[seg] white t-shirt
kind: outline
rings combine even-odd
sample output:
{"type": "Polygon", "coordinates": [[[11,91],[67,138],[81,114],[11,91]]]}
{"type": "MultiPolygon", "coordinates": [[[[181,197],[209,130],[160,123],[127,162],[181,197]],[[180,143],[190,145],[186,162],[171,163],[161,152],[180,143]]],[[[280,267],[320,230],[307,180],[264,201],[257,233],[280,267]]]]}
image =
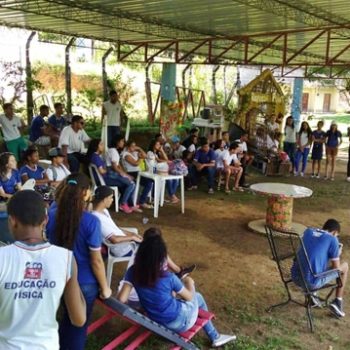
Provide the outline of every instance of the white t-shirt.
{"type": "Polygon", "coordinates": [[[182,145],[181,144],[177,150],[173,150],[173,155],[174,159],[182,159],[183,153],[186,149],[187,148],[182,145]]]}
{"type": "Polygon", "coordinates": [[[116,148],[109,148],[106,154],[106,165],[109,167],[113,166],[112,165],[112,163],[116,163],[118,166],[120,161],[120,157],[119,153],[116,148]]]}
{"type": "Polygon", "coordinates": [[[240,141],[242,140],[238,139],[234,141],[237,143],[238,143],[240,148],[241,148],[242,152],[248,152],[248,150],[247,143],[244,141],[240,141]]]}
{"type": "Polygon", "coordinates": [[[302,132],[302,134],[301,132],[299,136],[300,138],[300,145],[303,147],[307,146],[310,147],[308,133],[306,132],[302,132]]]}
{"type": "Polygon", "coordinates": [[[60,164],[59,166],[55,166],[51,165],[46,169],[46,173],[50,181],[60,181],[64,180],[67,176],[71,174],[71,173],[64,164],[60,164]]]}
{"type": "Polygon", "coordinates": [[[284,142],[293,143],[297,142],[296,141],[296,134],[295,129],[294,129],[288,125],[286,125],[285,130],[285,135],[284,142]]]}
{"type": "Polygon", "coordinates": [[[11,120],[4,115],[6,114],[2,114],[1,116],[0,114],[0,125],[1,125],[4,138],[5,141],[9,141],[17,139],[21,137],[21,135],[19,129],[22,125],[21,119],[17,116],[13,116],[11,120]]]}
{"type": "Polygon", "coordinates": [[[122,109],[121,104],[117,101],[116,103],[112,103],[109,99],[109,101],[105,101],[103,104],[104,110],[106,111],[107,121],[107,125],[110,126],[120,126],[121,122],[120,114],[122,109]]]}
{"type": "Polygon", "coordinates": [[[58,325],[56,319],[56,315],[66,284],[71,277],[72,265],[72,252],[66,249],[45,242],[37,245],[27,245],[20,242],[16,242],[0,249],[0,349],[15,350],[25,350],[29,349],[44,350],[59,350],[58,325]]]}
{"type": "Polygon", "coordinates": [[[122,162],[123,166],[127,173],[128,172],[139,172],[140,170],[140,169],[139,165],[133,165],[126,160],[126,156],[129,156],[136,161],[140,160],[139,159],[138,152],[136,151],[132,152],[124,151],[122,154],[122,162]]]}
{"type": "Polygon", "coordinates": [[[226,150],[217,149],[216,151],[215,149],[216,161],[216,168],[220,169],[224,168],[224,165],[223,160],[226,154],[226,150]]]}
{"type": "Polygon", "coordinates": [[[235,154],[230,154],[229,150],[226,150],[224,155],[223,159],[226,163],[228,166],[232,165],[238,162],[239,162],[237,155],[237,154],[233,153],[235,154]],[[232,163],[233,161],[233,164],[232,163]]]}
{"type": "Polygon", "coordinates": [[[169,171],[169,167],[167,162],[157,162],[157,157],[155,153],[151,151],[148,151],[147,154],[146,160],[147,170],[152,173],[155,166],[158,172],[166,173],[169,171]]]}
{"type": "Polygon", "coordinates": [[[195,144],[191,144],[188,148],[188,150],[187,148],[188,152],[193,153],[196,151],[196,148],[195,144]]]}
{"type": "Polygon", "coordinates": [[[267,128],[270,132],[274,132],[279,130],[279,124],[276,122],[270,123],[272,122],[268,122],[267,124],[267,128]]]}
{"type": "Polygon", "coordinates": [[[108,240],[111,236],[115,235],[116,236],[125,236],[125,235],[121,229],[117,226],[111,217],[107,209],[104,209],[103,213],[98,212],[96,211],[92,211],[93,216],[94,215],[100,220],[101,224],[101,230],[102,236],[104,240],[108,240]]]}
{"type": "Polygon", "coordinates": [[[77,152],[81,153],[85,153],[86,152],[85,145],[84,143],[90,141],[90,138],[85,131],[86,130],[78,130],[78,132],[75,132],[71,126],[66,126],[62,131],[59,139],[59,143],[58,147],[62,148],[62,146],[68,146],[67,153],[69,154],[77,152]]]}

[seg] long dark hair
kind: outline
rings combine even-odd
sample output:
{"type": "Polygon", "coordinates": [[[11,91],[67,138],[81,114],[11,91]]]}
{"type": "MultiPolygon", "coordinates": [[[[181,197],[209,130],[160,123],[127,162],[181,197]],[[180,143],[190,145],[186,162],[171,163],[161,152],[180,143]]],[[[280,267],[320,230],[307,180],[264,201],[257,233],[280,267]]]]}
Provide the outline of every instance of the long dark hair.
{"type": "Polygon", "coordinates": [[[84,201],[84,196],[86,195],[86,191],[90,188],[90,180],[84,173],[71,173],[66,179],[60,191],[58,198],[56,198],[57,203],[56,222],[56,241],[58,245],[69,249],[73,248],[75,240],[79,227],[81,218],[86,204],[84,201]]]}
{"type": "Polygon", "coordinates": [[[148,151],[155,152],[154,149],[155,146],[159,141],[155,139],[153,139],[150,144],[148,150],[148,151]]]}
{"type": "Polygon", "coordinates": [[[101,139],[92,139],[89,145],[86,155],[86,159],[89,161],[90,161],[93,154],[94,153],[96,152],[101,141],[101,139]]]}
{"type": "Polygon", "coordinates": [[[161,232],[158,228],[150,228],[145,231],[142,243],[140,245],[136,254],[134,265],[134,281],[136,285],[147,287],[154,287],[158,279],[164,274],[163,266],[167,258],[167,247],[162,237],[161,232]]]}
{"type": "Polygon", "coordinates": [[[5,152],[0,154],[0,176],[1,178],[5,178],[7,174],[7,167],[9,160],[9,159],[12,155],[14,158],[14,154],[13,154],[9,152],[5,152]]]}
{"type": "Polygon", "coordinates": [[[287,126],[291,127],[294,131],[295,126],[294,123],[294,118],[292,116],[288,116],[286,120],[285,128],[285,130],[287,126]],[[290,125],[287,124],[288,120],[292,119],[290,120],[292,120],[292,124],[290,125]]]}
{"type": "Polygon", "coordinates": [[[299,132],[299,134],[300,136],[303,131],[304,133],[303,125],[305,124],[307,125],[307,129],[306,131],[309,138],[312,136],[312,131],[309,125],[306,121],[303,121],[301,124],[299,132]]]}

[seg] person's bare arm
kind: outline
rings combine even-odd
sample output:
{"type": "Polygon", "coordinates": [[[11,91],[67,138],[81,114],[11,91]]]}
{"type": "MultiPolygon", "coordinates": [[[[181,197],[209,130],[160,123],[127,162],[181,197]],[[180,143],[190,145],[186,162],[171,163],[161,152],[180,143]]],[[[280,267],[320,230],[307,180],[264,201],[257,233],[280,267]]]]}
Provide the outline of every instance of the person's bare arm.
{"type": "Polygon", "coordinates": [[[100,293],[100,297],[104,299],[106,299],[110,297],[112,293],[111,289],[110,288],[107,283],[105,267],[103,261],[100,251],[95,251],[91,250],[90,253],[90,260],[93,272],[99,284],[101,290],[100,293]]]}
{"type": "Polygon", "coordinates": [[[163,148],[162,146],[160,149],[160,155],[158,159],[157,157],[157,162],[167,162],[168,160],[167,154],[166,153],[163,148]]]}
{"type": "Polygon", "coordinates": [[[184,288],[178,293],[176,294],[186,301],[190,301],[193,299],[195,291],[194,288],[194,281],[191,277],[187,276],[182,281],[184,285],[184,288]]]}
{"type": "Polygon", "coordinates": [[[132,286],[128,283],[124,283],[121,289],[118,293],[117,298],[120,302],[125,304],[126,303],[128,302],[128,299],[132,289],[132,286]]]}
{"type": "Polygon", "coordinates": [[[136,147],[136,151],[140,152],[139,153],[139,157],[142,159],[146,159],[147,157],[147,155],[145,151],[140,147],[136,147]]]}
{"type": "Polygon", "coordinates": [[[340,267],[340,259],[333,259],[332,261],[331,259],[331,264],[330,264],[332,269],[339,269],[340,267]]]}
{"type": "Polygon", "coordinates": [[[113,235],[109,238],[108,239],[109,242],[113,244],[116,244],[124,242],[133,242],[131,241],[138,242],[142,242],[142,237],[138,235],[134,234],[130,234],[126,236],[119,236],[113,235]]]}
{"type": "Polygon", "coordinates": [[[139,165],[141,160],[140,159],[136,160],[132,157],[130,155],[126,155],[124,159],[129,163],[134,166],[138,166],[139,165]]]}
{"type": "Polygon", "coordinates": [[[101,165],[98,169],[99,173],[102,175],[106,174],[107,172],[107,170],[102,166],[101,165]]]}
{"type": "Polygon", "coordinates": [[[11,198],[12,196],[11,194],[7,194],[3,189],[1,186],[0,191],[0,197],[5,198],[11,198]]]}
{"type": "Polygon", "coordinates": [[[72,275],[66,285],[64,292],[64,299],[70,320],[75,327],[81,327],[85,324],[86,320],[86,303],[79,286],[77,279],[77,265],[73,256],[72,268],[73,267],[72,275]]]}

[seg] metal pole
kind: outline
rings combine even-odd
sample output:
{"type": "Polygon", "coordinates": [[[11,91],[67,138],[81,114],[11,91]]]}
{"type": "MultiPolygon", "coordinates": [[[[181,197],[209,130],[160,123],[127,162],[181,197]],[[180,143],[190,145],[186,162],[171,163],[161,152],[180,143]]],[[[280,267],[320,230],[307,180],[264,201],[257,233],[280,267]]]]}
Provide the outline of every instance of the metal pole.
{"type": "Polygon", "coordinates": [[[191,67],[191,64],[187,64],[185,68],[183,69],[182,74],[182,85],[185,90],[186,87],[186,74],[187,70],[191,67]]]}
{"type": "Polygon", "coordinates": [[[76,39],[75,38],[71,38],[65,49],[65,78],[66,86],[67,104],[66,108],[67,114],[71,115],[72,113],[72,96],[71,77],[70,56],[70,49],[74,43],[76,39]]]}
{"type": "Polygon", "coordinates": [[[104,100],[107,100],[108,98],[108,86],[107,82],[108,78],[106,70],[106,61],[108,57],[113,50],[113,49],[111,46],[105,53],[102,58],[102,74],[103,92],[104,100]]]}
{"type": "Polygon", "coordinates": [[[217,97],[216,80],[216,74],[220,67],[219,65],[215,65],[217,66],[213,66],[212,73],[212,94],[211,99],[213,104],[216,105],[217,103],[217,97]]]}
{"type": "Polygon", "coordinates": [[[27,103],[27,118],[28,124],[29,126],[33,118],[33,111],[34,107],[33,98],[33,90],[32,77],[32,73],[30,55],[30,44],[36,33],[34,30],[29,36],[26,43],[26,81],[27,103]]]}

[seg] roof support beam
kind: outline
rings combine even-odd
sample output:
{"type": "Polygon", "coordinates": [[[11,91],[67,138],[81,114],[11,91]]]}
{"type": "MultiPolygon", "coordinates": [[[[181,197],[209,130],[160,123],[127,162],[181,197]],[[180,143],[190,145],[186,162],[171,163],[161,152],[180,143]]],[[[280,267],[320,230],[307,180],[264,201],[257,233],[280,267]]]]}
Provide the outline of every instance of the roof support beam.
{"type": "Polygon", "coordinates": [[[36,34],[36,33],[34,30],[29,36],[26,43],[26,84],[27,102],[26,100],[27,106],[27,112],[28,124],[29,126],[33,118],[34,101],[33,100],[33,88],[32,73],[32,69],[30,55],[30,47],[32,40],[36,34]]]}
{"type": "Polygon", "coordinates": [[[75,38],[71,38],[65,49],[65,77],[66,89],[67,103],[66,110],[69,115],[72,113],[72,95],[71,80],[71,76],[70,55],[70,49],[71,47],[74,43],[76,39],[75,38]]]}
{"type": "Polygon", "coordinates": [[[249,58],[248,57],[247,63],[249,63],[251,62],[257,57],[272,46],[274,43],[282,37],[282,34],[280,34],[275,37],[275,38],[262,48],[259,51],[249,58]]]}
{"type": "Polygon", "coordinates": [[[103,92],[104,100],[107,100],[108,98],[108,86],[107,82],[108,78],[106,68],[106,62],[109,55],[113,52],[113,48],[111,46],[104,54],[102,58],[102,76],[103,92]]]}

